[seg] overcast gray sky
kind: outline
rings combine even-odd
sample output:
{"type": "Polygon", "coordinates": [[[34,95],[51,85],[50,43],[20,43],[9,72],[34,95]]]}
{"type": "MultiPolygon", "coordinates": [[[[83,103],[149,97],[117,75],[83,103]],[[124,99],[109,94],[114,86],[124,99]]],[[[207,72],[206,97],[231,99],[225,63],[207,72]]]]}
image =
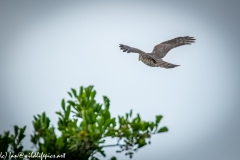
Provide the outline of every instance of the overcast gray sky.
{"type": "MultiPolygon", "coordinates": [[[[30,149],[29,136],[33,130],[32,125],[33,115],[39,114],[45,111],[55,126],[58,118],[54,111],[60,110],[60,103],[62,98],[67,98],[67,90],[81,86],[94,85],[97,92],[97,100],[102,102],[102,95],[107,95],[111,101],[111,111],[113,116],[121,115],[133,109],[134,114],[139,113],[145,120],[154,120],[155,115],[160,114],[164,116],[161,125],[169,127],[169,132],[152,137],[152,144],[141,149],[134,156],[134,160],[156,159],[171,160],[240,160],[240,115],[240,88],[239,84],[240,56],[239,50],[240,24],[240,1],[206,0],[193,1],[189,0],[169,0],[167,1],[46,1],[0,1],[0,108],[0,132],[12,129],[12,125],[27,126],[25,145],[30,149]],[[170,51],[164,59],[165,61],[182,66],[173,69],[151,68],[138,61],[138,54],[124,54],[118,47],[120,43],[135,47],[150,53],[155,45],[178,36],[193,36],[197,39],[195,44],[176,48],[170,51]]],[[[107,149],[107,158],[116,155],[120,159],[128,159],[122,154],[116,154],[115,149],[107,149]]]]}

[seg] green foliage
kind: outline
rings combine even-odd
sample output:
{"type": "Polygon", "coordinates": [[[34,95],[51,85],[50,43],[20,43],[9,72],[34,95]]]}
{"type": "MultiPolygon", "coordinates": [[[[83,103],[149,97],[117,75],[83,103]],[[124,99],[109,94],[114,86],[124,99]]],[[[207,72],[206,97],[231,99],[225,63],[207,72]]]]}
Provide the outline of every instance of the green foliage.
{"type": "MultiPolygon", "coordinates": [[[[23,147],[21,143],[23,139],[25,136],[24,131],[25,133],[26,126],[22,127],[24,128],[19,128],[19,127],[15,125],[14,128],[14,134],[11,134],[11,136],[9,131],[3,133],[5,134],[1,135],[0,136],[0,152],[3,153],[10,152],[13,154],[11,155],[16,155],[21,152],[24,152],[22,153],[26,154],[30,151],[24,150],[26,151],[23,151],[23,147]]],[[[22,158],[18,158],[16,159],[20,159],[22,158]]],[[[5,158],[7,158],[6,156],[5,158]]]]}
{"type": "MultiPolygon", "coordinates": [[[[95,99],[96,93],[92,85],[88,87],[80,87],[79,92],[74,89],[67,93],[70,97],[70,99],[66,101],[62,98],[61,105],[62,110],[55,113],[59,116],[57,129],[60,131],[60,136],[57,137],[54,126],[50,126],[50,119],[46,116],[45,112],[40,115],[35,116],[33,121],[34,131],[31,136],[31,140],[38,152],[42,152],[48,154],[64,155],[65,159],[96,160],[100,158],[95,155],[107,156],[106,155],[103,148],[110,147],[118,147],[117,153],[123,152],[131,158],[138,149],[150,143],[151,135],[168,131],[167,127],[163,127],[159,128],[159,124],[162,118],[162,115],[157,115],[154,122],[143,121],[138,113],[134,118],[132,110],[124,115],[117,118],[112,117],[109,110],[110,106],[110,101],[107,96],[103,96],[103,104],[97,103],[95,99]],[[116,144],[105,144],[105,140],[109,137],[116,139],[116,144]]],[[[9,151],[9,145],[11,145],[15,153],[22,151],[23,149],[20,143],[24,136],[25,127],[20,129],[15,125],[15,135],[9,136],[9,132],[5,132],[5,134],[0,136],[0,148],[1,151],[9,151]]],[[[116,157],[112,157],[111,160],[116,160],[116,157]]]]}

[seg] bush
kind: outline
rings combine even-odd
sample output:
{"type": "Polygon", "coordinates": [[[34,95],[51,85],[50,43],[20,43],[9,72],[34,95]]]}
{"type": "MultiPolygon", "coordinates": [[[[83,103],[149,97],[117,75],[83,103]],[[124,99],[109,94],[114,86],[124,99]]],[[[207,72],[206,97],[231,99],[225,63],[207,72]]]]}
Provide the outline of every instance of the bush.
{"type": "MultiPolygon", "coordinates": [[[[110,103],[109,99],[105,96],[103,96],[103,104],[97,103],[95,99],[96,92],[93,88],[93,85],[88,87],[80,87],[79,93],[74,88],[68,93],[71,98],[65,102],[64,98],[61,103],[62,111],[55,112],[59,116],[58,123],[58,129],[61,133],[60,137],[56,135],[54,126],[50,126],[50,119],[46,116],[45,112],[40,115],[34,116],[33,124],[34,128],[33,136],[31,134],[31,141],[34,145],[36,150],[35,154],[35,158],[30,156],[34,152],[27,150],[23,150],[21,142],[25,136],[24,133],[26,126],[19,128],[18,126],[14,126],[14,135],[10,135],[9,131],[4,133],[4,135],[0,135],[0,152],[11,152],[13,155],[23,151],[24,155],[29,155],[28,159],[40,159],[36,153],[55,156],[62,156],[62,158],[72,160],[76,159],[81,160],[89,160],[87,159],[96,160],[100,158],[95,155],[99,154],[105,157],[104,147],[118,147],[117,153],[124,153],[131,158],[135,151],[148,144],[150,144],[151,135],[168,131],[167,127],[163,127],[159,128],[159,124],[162,118],[162,115],[157,115],[154,122],[143,121],[138,113],[134,118],[131,111],[123,116],[118,116],[117,120],[111,116],[109,111],[110,103]],[[112,145],[105,144],[105,140],[109,137],[116,139],[116,144],[110,144],[112,145]]],[[[111,157],[112,160],[116,159],[116,157],[111,157]]]]}

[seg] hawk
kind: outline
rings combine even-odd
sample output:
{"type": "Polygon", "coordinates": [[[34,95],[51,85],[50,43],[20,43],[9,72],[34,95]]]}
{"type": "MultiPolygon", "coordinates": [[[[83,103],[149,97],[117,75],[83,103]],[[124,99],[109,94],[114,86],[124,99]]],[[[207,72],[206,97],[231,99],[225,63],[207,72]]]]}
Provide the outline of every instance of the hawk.
{"type": "Polygon", "coordinates": [[[193,37],[185,36],[183,37],[178,37],[161,43],[155,46],[152,52],[153,53],[146,53],[136,48],[131,47],[126,45],[120,44],[120,49],[124,52],[131,53],[129,52],[138,53],[139,55],[139,61],[141,60],[143,63],[149,66],[154,67],[160,67],[168,69],[169,68],[174,68],[180,65],[171,64],[162,60],[169,51],[174,48],[179,46],[186,45],[191,45],[191,43],[194,43],[196,39],[193,37]]]}

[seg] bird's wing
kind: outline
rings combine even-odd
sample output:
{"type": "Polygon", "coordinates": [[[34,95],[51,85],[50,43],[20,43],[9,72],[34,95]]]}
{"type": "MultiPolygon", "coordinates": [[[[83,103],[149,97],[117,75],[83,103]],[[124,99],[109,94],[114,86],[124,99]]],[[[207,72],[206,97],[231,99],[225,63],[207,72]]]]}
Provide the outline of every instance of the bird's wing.
{"type": "Polygon", "coordinates": [[[120,44],[120,46],[119,46],[122,51],[123,49],[123,52],[127,52],[128,53],[132,52],[135,53],[144,54],[146,53],[136,48],[131,47],[126,45],[120,44]]]}
{"type": "Polygon", "coordinates": [[[179,66],[181,65],[177,65],[166,62],[161,59],[158,59],[157,62],[157,66],[160,67],[168,69],[170,68],[174,68],[178,66],[179,66]]]}
{"type": "Polygon", "coordinates": [[[190,44],[195,42],[196,39],[193,37],[186,36],[184,37],[178,37],[161,43],[155,46],[152,52],[155,56],[157,58],[161,58],[165,57],[166,54],[172,49],[179,46],[186,45],[190,45],[190,44]]]}

